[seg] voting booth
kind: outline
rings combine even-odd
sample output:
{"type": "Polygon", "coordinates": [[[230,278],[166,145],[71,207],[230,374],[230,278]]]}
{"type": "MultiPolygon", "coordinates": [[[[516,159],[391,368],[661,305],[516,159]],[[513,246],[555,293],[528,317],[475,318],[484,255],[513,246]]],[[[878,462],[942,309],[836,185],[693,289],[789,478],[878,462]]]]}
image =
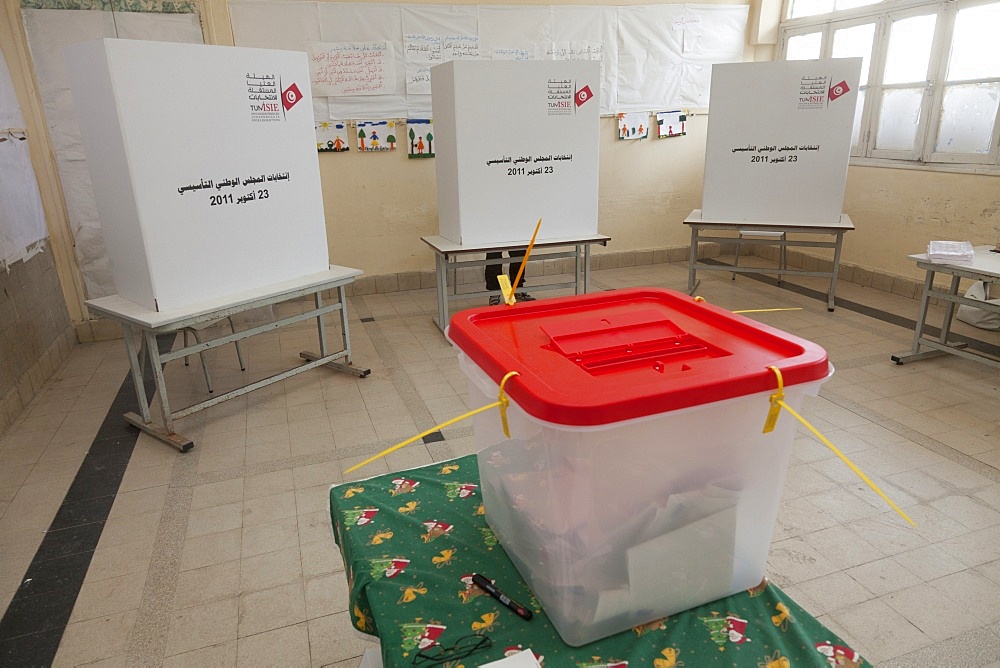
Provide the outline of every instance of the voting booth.
{"type": "Polygon", "coordinates": [[[447,335],[459,349],[459,363],[468,378],[470,407],[496,402],[500,383],[510,370],[519,373],[506,381],[508,437],[495,412],[476,415],[475,433],[486,520],[565,642],[575,647],[752,587],[762,580],[796,427],[794,419],[779,419],[773,432],[761,433],[779,380],[769,366],[781,370],[785,403],[797,410],[807,395],[815,395],[832,370],[822,347],[672,290],[639,288],[464,311],[453,317],[447,335]]]}
{"type": "Polygon", "coordinates": [[[306,54],[297,52],[104,38],[68,47],[64,53],[105,241],[119,295],[155,311],[168,310],[326,270],[329,264],[306,54]]]}
{"type": "Polygon", "coordinates": [[[489,61],[455,60],[430,68],[435,132],[436,174],[440,236],[460,245],[530,240],[538,219],[542,218],[539,239],[580,238],[597,234],[599,121],[600,63],[596,61],[489,61]]]}
{"type": "Polygon", "coordinates": [[[813,60],[715,64],[712,68],[711,103],[707,135],[702,218],[709,221],[740,221],[803,224],[828,224],[838,222],[842,213],[851,144],[851,135],[857,106],[861,57],[813,60]]]}

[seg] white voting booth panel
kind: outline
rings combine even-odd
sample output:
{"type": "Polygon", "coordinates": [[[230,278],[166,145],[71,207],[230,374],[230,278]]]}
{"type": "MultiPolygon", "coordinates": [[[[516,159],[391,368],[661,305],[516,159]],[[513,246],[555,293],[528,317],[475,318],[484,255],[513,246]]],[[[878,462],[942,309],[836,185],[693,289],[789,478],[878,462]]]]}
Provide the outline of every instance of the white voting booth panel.
{"type": "Polygon", "coordinates": [[[711,221],[787,222],[797,224],[831,224],[841,219],[862,59],[858,58],[818,60],[719,64],[713,66],[703,194],[702,218],[711,221]]]}
{"type": "Polygon", "coordinates": [[[431,68],[440,236],[460,245],[529,240],[539,218],[543,219],[539,239],[576,238],[597,234],[600,67],[597,61],[451,61],[431,68]]]}
{"type": "Polygon", "coordinates": [[[297,52],[114,39],[105,39],[69,46],[64,52],[102,227],[119,295],[153,310],[166,310],[326,270],[329,265],[306,56],[297,52]]]}

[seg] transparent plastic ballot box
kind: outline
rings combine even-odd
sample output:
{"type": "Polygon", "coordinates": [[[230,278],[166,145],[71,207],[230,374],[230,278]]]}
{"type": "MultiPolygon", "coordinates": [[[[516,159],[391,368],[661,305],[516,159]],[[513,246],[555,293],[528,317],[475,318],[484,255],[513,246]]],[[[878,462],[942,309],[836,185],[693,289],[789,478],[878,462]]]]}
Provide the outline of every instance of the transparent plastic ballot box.
{"type": "Polygon", "coordinates": [[[754,586],[763,578],[797,422],[785,414],[770,433],[761,433],[779,377],[770,367],[780,370],[785,402],[797,411],[833,372],[823,347],[673,290],[638,288],[465,310],[453,316],[446,335],[459,351],[459,365],[468,378],[470,408],[497,401],[500,382],[511,370],[518,373],[505,384],[509,438],[495,410],[474,417],[478,460],[487,522],[568,645],[578,646],[754,586]]]}

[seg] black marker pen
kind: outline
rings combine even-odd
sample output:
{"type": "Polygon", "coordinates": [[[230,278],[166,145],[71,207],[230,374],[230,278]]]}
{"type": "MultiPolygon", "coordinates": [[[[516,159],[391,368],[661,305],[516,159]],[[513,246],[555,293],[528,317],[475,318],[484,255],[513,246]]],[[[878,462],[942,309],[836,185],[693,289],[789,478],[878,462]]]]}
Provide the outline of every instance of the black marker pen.
{"type": "Polygon", "coordinates": [[[473,583],[482,589],[525,620],[531,620],[533,612],[514,601],[492,584],[489,579],[478,573],[473,573],[472,576],[473,583]]]}

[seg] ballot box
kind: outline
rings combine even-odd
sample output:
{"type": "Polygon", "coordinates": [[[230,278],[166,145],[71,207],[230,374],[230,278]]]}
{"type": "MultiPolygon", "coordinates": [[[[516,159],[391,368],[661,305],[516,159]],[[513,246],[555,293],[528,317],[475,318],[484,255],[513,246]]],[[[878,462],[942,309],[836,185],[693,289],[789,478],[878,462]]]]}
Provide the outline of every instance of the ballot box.
{"type": "Polygon", "coordinates": [[[453,316],[447,335],[459,351],[459,362],[468,379],[471,408],[497,401],[505,375],[503,395],[509,436],[497,411],[481,412],[474,420],[486,520],[567,644],[578,646],[754,586],[763,576],[797,423],[789,414],[780,415],[773,429],[764,434],[772,396],[780,390],[783,401],[796,410],[833,372],[822,347],[678,292],[663,289],[641,288],[466,310],[453,316]]]}

